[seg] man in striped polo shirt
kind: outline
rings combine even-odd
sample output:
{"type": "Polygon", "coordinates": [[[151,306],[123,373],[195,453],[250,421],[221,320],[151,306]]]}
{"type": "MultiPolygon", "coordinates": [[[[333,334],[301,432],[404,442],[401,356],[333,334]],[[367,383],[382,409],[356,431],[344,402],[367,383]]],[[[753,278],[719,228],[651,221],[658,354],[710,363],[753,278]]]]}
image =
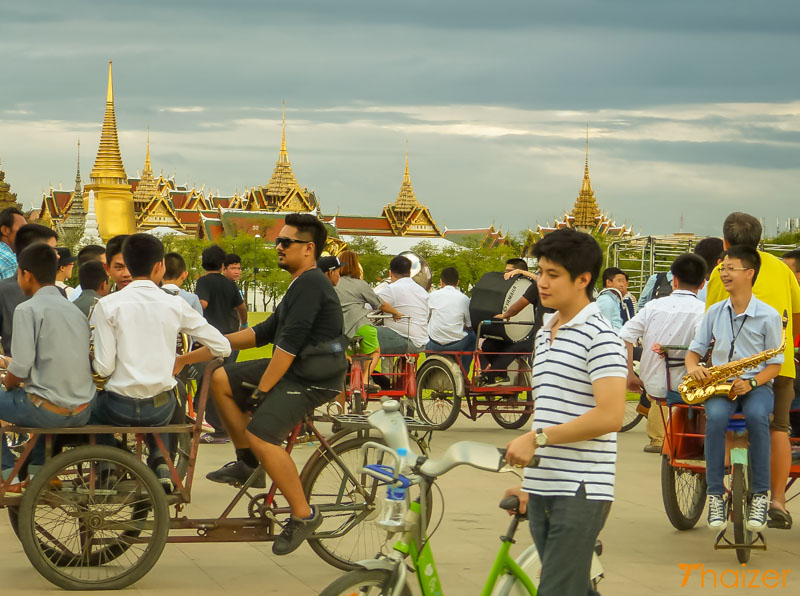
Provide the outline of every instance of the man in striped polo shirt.
{"type": "Polygon", "coordinates": [[[601,248],[590,235],[572,230],[559,230],[546,236],[534,246],[534,255],[539,261],[538,288],[542,305],[557,311],[545,317],[544,325],[536,336],[533,373],[534,413],[533,430],[508,444],[507,460],[514,465],[526,465],[535,453],[541,458],[537,468],[526,468],[522,488],[509,491],[518,494],[528,513],[532,535],[543,563],[538,595],[543,596],[582,596],[595,593],[590,586],[590,569],[594,545],[607,517],[613,499],[616,456],[616,432],[620,429],[624,414],[627,369],[624,345],[591,298],[603,259],[601,248]]]}

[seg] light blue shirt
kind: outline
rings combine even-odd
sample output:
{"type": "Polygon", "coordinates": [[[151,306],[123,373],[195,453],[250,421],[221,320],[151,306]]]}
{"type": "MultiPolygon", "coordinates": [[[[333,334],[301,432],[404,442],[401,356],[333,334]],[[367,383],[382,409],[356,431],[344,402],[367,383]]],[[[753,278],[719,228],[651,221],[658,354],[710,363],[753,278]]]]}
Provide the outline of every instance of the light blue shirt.
{"type": "Polygon", "coordinates": [[[75,302],[82,292],[82,287],[79,285],[74,288],[72,293],[71,294],[67,299],[71,302],[75,302]]]}
{"type": "MultiPolygon", "coordinates": [[[[654,292],[657,278],[660,273],[655,273],[649,277],[641,293],[638,303],[638,309],[641,310],[647,302],[651,300],[654,292]]],[[[666,276],[667,282],[672,283],[673,277],[671,271],[667,271],[666,276]]]]}
{"type": "Polygon", "coordinates": [[[11,247],[5,241],[0,241],[0,279],[6,279],[16,275],[17,271],[17,262],[16,255],[11,247]]]}
{"type": "Polygon", "coordinates": [[[698,290],[697,294],[697,298],[703,302],[705,303],[707,295],[707,292],[708,282],[706,279],[706,282],[700,290],[698,290]]]}
{"type": "Polygon", "coordinates": [[[607,320],[615,331],[619,331],[623,325],[620,308],[622,303],[617,297],[613,290],[604,290],[598,297],[596,301],[597,306],[600,312],[607,320]]]}
{"type": "MultiPolygon", "coordinates": [[[[729,298],[710,307],[702,321],[688,350],[704,356],[713,340],[715,341],[711,356],[711,364],[715,366],[755,355],[766,350],[778,348],[783,342],[783,331],[781,317],[775,309],[753,296],[743,314],[736,315],[729,298]],[[732,357],[729,358],[732,342],[734,347],[732,357]]],[[[749,379],[763,370],[767,365],[783,363],[785,356],[781,353],[744,373],[741,378],[749,379]]]]}

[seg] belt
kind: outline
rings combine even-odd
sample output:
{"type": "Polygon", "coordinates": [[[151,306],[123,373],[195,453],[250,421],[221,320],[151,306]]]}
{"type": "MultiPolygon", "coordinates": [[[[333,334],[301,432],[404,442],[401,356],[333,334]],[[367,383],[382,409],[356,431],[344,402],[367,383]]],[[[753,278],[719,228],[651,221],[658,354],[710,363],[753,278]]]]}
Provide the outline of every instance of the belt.
{"type": "Polygon", "coordinates": [[[26,392],[28,399],[37,407],[39,407],[53,413],[64,416],[71,416],[79,414],[89,406],[91,402],[88,402],[81,405],[74,409],[63,408],[52,403],[44,398],[26,392]]]}

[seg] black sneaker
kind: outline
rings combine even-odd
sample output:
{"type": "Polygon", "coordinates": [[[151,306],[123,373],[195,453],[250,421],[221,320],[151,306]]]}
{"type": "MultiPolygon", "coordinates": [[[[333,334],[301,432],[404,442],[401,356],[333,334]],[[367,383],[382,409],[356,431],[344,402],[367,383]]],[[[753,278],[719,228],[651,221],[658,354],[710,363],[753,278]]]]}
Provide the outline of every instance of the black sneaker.
{"type": "Polygon", "coordinates": [[[170,470],[166,463],[163,463],[156,466],[155,472],[160,484],[161,484],[167,494],[171,494],[174,488],[172,481],[170,470]]]}
{"type": "Polygon", "coordinates": [[[494,387],[510,385],[510,380],[508,376],[504,375],[498,375],[493,378],[487,378],[487,382],[482,386],[489,387],[494,387]]]}
{"type": "MultiPolygon", "coordinates": [[[[206,478],[212,481],[237,486],[242,486],[256,470],[239,460],[224,465],[223,467],[206,475],[206,478]]],[[[259,470],[258,476],[250,487],[255,488],[266,488],[266,483],[265,474],[263,470],[259,470]]]]}
{"type": "Polygon", "coordinates": [[[318,512],[317,508],[312,506],[313,516],[309,519],[305,520],[301,520],[291,517],[273,543],[272,552],[277,555],[285,555],[291,553],[301,545],[303,541],[310,537],[321,524],[323,520],[322,515],[318,512]]]}

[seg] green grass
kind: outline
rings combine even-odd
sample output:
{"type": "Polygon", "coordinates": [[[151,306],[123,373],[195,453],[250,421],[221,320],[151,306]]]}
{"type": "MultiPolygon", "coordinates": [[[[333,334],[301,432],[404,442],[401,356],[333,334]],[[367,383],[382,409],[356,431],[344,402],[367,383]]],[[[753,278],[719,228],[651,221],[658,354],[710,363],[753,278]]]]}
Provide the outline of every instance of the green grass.
{"type": "MultiPolygon", "coordinates": [[[[241,351],[236,361],[243,361],[254,360],[264,358],[271,358],[272,354],[272,344],[267,344],[269,345],[259,348],[253,348],[241,351]]],[[[248,324],[251,327],[265,320],[272,313],[258,312],[253,313],[248,313],[248,324]]]]}

